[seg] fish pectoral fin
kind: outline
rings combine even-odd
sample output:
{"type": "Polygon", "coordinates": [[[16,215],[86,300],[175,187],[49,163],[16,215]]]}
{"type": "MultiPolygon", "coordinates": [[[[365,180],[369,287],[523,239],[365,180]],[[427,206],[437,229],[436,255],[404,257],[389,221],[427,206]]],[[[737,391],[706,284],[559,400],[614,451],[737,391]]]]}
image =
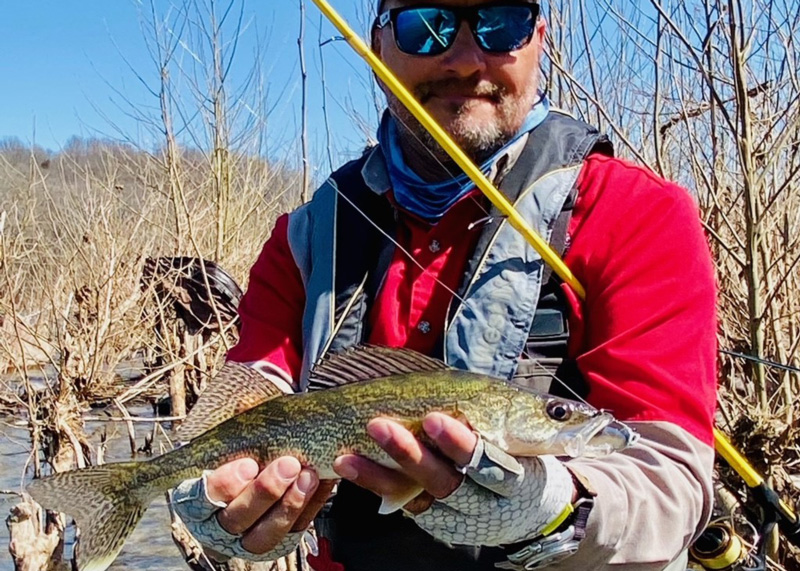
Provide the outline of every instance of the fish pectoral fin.
{"type": "Polygon", "coordinates": [[[387,416],[383,418],[387,418],[399,424],[411,432],[415,435],[420,435],[424,434],[422,426],[422,418],[412,418],[392,416],[387,416]]]}
{"type": "Polygon", "coordinates": [[[392,513],[401,509],[408,503],[425,490],[421,487],[416,487],[399,494],[393,495],[383,495],[381,505],[378,512],[383,515],[392,513]]]}

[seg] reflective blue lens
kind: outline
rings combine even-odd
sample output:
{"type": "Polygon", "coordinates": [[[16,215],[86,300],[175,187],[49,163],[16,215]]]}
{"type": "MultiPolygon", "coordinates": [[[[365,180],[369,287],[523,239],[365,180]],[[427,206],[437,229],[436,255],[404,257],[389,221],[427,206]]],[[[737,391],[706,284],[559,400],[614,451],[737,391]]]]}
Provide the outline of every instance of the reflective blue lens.
{"type": "Polygon", "coordinates": [[[478,16],[473,31],[477,41],[481,48],[490,52],[509,52],[519,49],[528,43],[532,36],[534,28],[534,15],[530,8],[525,6],[495,6],[478,10],[478,16]]]}
{"type": "Polygon", "coordinates": [[[532,39],[539,8],[537,4],[512,4],[494,4],[465,7],[450,7],[426,6],[397,8],[390,10],[380,17],[382,27],[391,19],[394,29],[395,40],[400,50],[411,55],[438,55],[450,48],[455,40],[463,19],[468,22],[476,42],[485,52],[506,53],[522,48],[532,39]]]}
{"type": "Polygon", "coordinates": [[[455,15],[452,11],[438,8],[420,8],[401,11],[397,14],[394,31],[397,43],[400,49],[407,53],[421,55],[434,55],[442,53],[451,46],[457,33],[457,20],[455,15]]]}

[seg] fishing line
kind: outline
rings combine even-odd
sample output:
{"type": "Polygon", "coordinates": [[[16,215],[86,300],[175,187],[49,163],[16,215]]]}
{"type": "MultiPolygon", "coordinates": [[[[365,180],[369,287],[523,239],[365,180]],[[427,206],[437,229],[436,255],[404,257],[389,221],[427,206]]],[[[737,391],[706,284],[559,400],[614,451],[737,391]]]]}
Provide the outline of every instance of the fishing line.
{"type": "MultiPolygon", "coordinates": [[[[370,224],[392,243],[415,265],[425,274],[431,275],[429,269],[424,266],[414,257],[413,253],[404,248],[394,237],[390,235],[374,221],[369,216],[338,188],[337,184],[333,179],[329,179],[329,183],[333,186],[337,194],[347,202],[370,224]]],[[[437,155],[430,147],[428,143],[423,141],[400,116],[392,115],[403,127],[443,170],[452,177],[456,175],[451,170],[437,155]]],[[[521,355],[526,358],[535,362],[537,366],[561,385],[580,402],[596,410],[598,409],[589,403],[553,371],[549,370],[531,356],[523,349],[521,355]]],[[[436,284],[443,288],[464,306],[469,306],[473,301],[465,299],[436,276],[432,276],[436,284]]],[[[355,67],[340,51],[336,45],[335,50],[341,59],[354,71],[358,71],[355,67]]],[[[472,197],[474,201],[488,218],[492,217],[482,202],[472,197]]],[[[321,28],[307,17],[310,24],[319,33],[321,28]]],[[[322,88],[332,96],[331,88],[325,83],[322,88]]],[[[507,339],[507,335],[502,338],[507,339]]]]}
{"type": "Polygon", "coordinates": [[[558,377],[555,371],[553,371],[544,366],[539,360],[531,358],[524,350],[522,354],[532,361],[539,368],[553,379],[559,383],[578,400],[588,405],[596,410],[598,409],[589,403],[580,395],[565,381],[558,377]]]}
{"type": "Polygon", "coordinates": [[[724,349],[720,349],[718,352],[731,356],[758,363],[772,367],[796,373],[800,373],[800,368],[795,366],[783,364],[777,362],[747,354],[724,349]]]}
{"type": "MultiPolygon", "coordinates": [[[[442,160],[441,161],[427,143],[422,140],[410,127],[408,123],[393,113],[393,117],[398,121],[420,146],[420,148],[427,152],[438,165],[451,177],[455,178],[458,174],[453,172],[450,167],[458,165],[451,163],[449,168],[442,160]]],[[[338,48],[338,46],[334,46],[337,53],[344,62],[353,70],[357,73],[361,72],[344,56],[338,48]]],[[[334,40],[341,40],[346,42],[346,38],[340,36],[336,36],[325,41],[320,45],[324,45],[334,42],[334,40]]],[[[309,16],[306,16],[309,22],[319,33],[321,29],[311,21],[309,16]]],[[[325,85],[324,88],[326,92],[332,95],[331,88],[325,85]]],[[[343,111],[347,111],[340,103],[339,106],[343,111]]],[[[376,81],[374,73],[371,80],[376,81]]]]}
{"type": "MultiPolygon", "coordinates": [[[[337,194],[349,204],[370,224],[392,243],[413,263],[425,274],[431,275],[429,269],[424,266],[415,258],[413,254],[406,249],[393,237],[369,217],[365,212],[340,190],[335,180],[329,179],[328,183],[333,187],[337,194]]],[[[554,372],[549,370],[541,364],[538,360],[534,359],[523,349],[521,355],[532,361],[568,391],[575,396],[575,399],[596,410],[598,409],[589,403],[554,372]]],[[[431,276],[437,284],[446,290],[457,300],[466,307],[474,302],[461,296],[436,276],[431,276]]],[[[507,339],[507,335],[502,338],[507,339]]]]}
{"type": "MultiPolygon", "coordinates": [[[[429,270],[418,261],[416,259],[413,254],[406,249],[393,237],[376,223],[359,207],[339,189],[335,180],[329,178],[328,182],[334,188],[338,195],[350,204],[358,213],[381,233],[385,237],[390,241],[404,254],[425,274],[430,274],[429,270]]],[[[467,300],[463,299],[458,293],[445,284],[438,277],[433,276],[434,281],[460,301],[466,305],[467,300]]]]}

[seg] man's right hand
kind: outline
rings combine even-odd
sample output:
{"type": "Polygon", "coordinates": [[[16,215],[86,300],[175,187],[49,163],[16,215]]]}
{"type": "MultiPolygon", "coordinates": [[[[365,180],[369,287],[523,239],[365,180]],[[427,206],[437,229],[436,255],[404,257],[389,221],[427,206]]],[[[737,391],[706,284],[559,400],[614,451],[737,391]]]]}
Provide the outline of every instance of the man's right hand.
{"type": "MultiPolygon", "coordinates": [[[[314,470],[302,468],[298,460],[292,457],[283,457],[275,460],[259,472],[258,464],[253,459],[245,458],[233,461],[205,475],[205,497],[193,501],[203,501],[208,509],[208,518],[199,525],[195,524],[178,501],[176,510],[200,543],[214,551],[230,557],[242,557],[250,559],[273,559],[285,555],[287,535],[305,530],[329,497],[335,481],[319,482],[314,470]],[[237,545],[227,535],[240,537],[237,545]],[[227,505],[218,510],[211,502],[227,505]],[[217,527],[227,533],[219,534],[217,527]]],[[[295,545],[300,538],[294,538],[295,545]]]]}

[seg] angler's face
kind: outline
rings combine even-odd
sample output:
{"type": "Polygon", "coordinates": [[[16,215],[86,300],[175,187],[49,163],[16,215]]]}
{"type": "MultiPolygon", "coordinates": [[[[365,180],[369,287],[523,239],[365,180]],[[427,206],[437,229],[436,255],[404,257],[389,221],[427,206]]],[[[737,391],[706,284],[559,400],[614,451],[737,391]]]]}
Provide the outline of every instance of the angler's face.
{"type": "MultiPolygon", "coordinates": [[[[432,12],[407,14],[405,22],[394,21],[374,31],[374,48],[381,58],[433,116],[473,158],[488,156],[518,130],[536,99],[539,80],[539,65],[545,34],[544,20],[528,21],[533,29],[531,39],[523,46],[509,51],[489,52],[479,46],[466,19],[462,19],[450,47],[433,55],[420,55],[405,53],[398,47],[395,35],[404,33],[399,29],[404,23],[406,30],[425,30],[437,25],[439,30],[447,29],[447,24],[441,24],[443,17],[432,12]]],[[[424,130],[394,96],[385,89],[392,112],[423,141],[430,140],[424,130]]],[[[484,0],[436,0],[435,7],[457,8],[492,5],[484,0]]],[[[431,6],[430,0],[388,0],[381,12],[400,7],[431,6]]],[[[488,38],[492,41],[519,33],[521,18],[498,18],[513,29],[488,38]]],[[[433,42],[412,44],[423,50],[439,51],[451,40],[443,41],[434,35],[433,42]]],[[[397,41],[420,39],[411,33],[397,41]]],[[[494,27],[495,21],[482,24],[487,30],[494,27]]]]}

